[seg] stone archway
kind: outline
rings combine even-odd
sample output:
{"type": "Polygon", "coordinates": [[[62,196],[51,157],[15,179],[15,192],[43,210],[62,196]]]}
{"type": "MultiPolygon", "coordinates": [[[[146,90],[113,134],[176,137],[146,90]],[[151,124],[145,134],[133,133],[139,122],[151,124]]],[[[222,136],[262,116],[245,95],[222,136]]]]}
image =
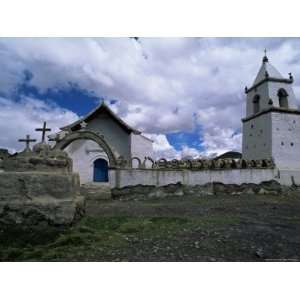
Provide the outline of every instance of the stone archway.
{"type": "Polygon", "coordinates": [[[53,149],[58,149],[62,150],[64,149],[70,144],[74,141],[82,139],[89,140],[91,140],[97,143],[104,151],[107,155],[109,160],[109,164],[111,168],[116,166],[116,158],[113,152],[107,142],[100,136],[94,132],[92,131],[76,131],[67,135],[61,140],[57,142],[53,149]]]}

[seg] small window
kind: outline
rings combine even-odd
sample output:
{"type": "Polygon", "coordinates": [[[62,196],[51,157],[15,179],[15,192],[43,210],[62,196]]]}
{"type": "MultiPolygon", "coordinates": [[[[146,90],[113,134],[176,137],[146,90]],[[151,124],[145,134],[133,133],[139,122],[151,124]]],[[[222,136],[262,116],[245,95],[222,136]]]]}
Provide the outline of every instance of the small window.
{"type": "Polygon", "coordinates": [[[278,96],[279,102],[279,106],[283,108],[288,108],[288,94],[285,89],[281,88],[282,89],[279,89],[277,94],[278,96]]]}
{"type": "Polygon", "coordinates": [[[281,142],[282,147],[284,144],[284,142],[281,142]]]}
{"type": "Polygon", "coordinates": [[[251,128],[254,128],[254,126],[255,125],[251,124],[251,128]]]}
{"type": "Polygon", "coordinates": [[[289,144],[292,146],[294,146],[294,143],[292,142],[289,144]]]}

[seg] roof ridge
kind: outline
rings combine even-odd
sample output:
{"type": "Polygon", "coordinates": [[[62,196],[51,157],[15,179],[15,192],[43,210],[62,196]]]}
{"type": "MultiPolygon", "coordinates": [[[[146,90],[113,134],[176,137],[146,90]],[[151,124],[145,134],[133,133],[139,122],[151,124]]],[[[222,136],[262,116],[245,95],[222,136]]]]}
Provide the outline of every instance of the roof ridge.
{"type": "Polygon", "coordinates": [[[62,130],[70,129],[85,121],[86,119],[90,117],[103,107],[121,126],[126,128],[129,131],[139,134],[141,133],[140,131],[135,129],[126,123],[114,112],[112,110],[105,102],[104,100],[91,111],[84,116],[80,118],[76,121],[70,124],[60,128],[62,130]]]}

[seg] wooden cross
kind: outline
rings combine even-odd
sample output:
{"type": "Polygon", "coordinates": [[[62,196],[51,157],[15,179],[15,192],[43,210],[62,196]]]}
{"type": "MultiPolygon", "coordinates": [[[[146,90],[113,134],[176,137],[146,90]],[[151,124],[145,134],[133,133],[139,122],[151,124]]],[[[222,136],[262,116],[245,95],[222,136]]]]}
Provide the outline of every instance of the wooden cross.
{"type": "Polygon", "coordinates": [[[45,123],[44,121],[43,126],[42,128],[38,128],[34,129],[37,131],[42,131],[42,143],[46,142],[45,141],[45,134],[47,131],[51,131],[51,130],[50,128],[46,128],[46,121],[45,123]]]}
{"type": "Polygon", "coordinates": [[[36,142],[36,139],[30,139],[30,135],[26,135],[26,139],[21,139],[17,140],[20,142],[25,142],[26,144],[26,151],[31,149],[30,148],[30,146],[29,148],[30,142],[36,142]]]}

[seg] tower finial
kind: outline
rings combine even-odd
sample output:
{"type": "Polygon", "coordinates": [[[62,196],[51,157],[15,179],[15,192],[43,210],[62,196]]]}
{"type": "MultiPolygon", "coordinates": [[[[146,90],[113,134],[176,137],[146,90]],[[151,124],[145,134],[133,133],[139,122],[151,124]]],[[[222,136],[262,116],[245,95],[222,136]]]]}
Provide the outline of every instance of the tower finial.
{"type": "Polygon", "coordinates": [[[264,49],[264,53],[263,62],[264,63],[268,62],[267,51],[267,49],[264,49]]]}

